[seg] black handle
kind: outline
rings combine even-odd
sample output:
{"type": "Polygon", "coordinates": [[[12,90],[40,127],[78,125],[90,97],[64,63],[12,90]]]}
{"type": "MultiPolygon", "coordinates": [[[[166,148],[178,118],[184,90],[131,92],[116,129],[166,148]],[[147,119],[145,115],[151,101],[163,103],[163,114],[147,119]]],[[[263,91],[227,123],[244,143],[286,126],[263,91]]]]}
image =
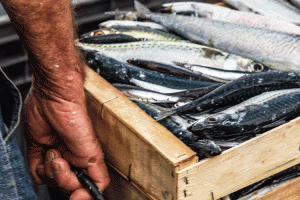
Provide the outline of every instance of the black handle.
{"type": "Polygon", "coordinates": [[[72,165],[71,164],[71,169],[76,175],[79,181],[82,185],[85,189],[86,188],[95,200],[105,200],[102,194],[102,193],[91,178],[86,174],[79,168],[72,165]]]}

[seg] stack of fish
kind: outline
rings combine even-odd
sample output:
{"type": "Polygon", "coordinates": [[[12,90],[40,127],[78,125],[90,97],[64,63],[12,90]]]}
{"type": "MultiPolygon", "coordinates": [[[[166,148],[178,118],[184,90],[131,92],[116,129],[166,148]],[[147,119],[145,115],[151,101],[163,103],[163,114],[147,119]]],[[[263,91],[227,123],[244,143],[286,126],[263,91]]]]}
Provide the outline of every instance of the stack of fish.
{"type": "MultiPolygon", "coordinates": [[[[112,84],[197,153],[200,158],[204,158],[214,156],[255,136],[284,123],[300,115],[300,26],[300,11],[285,1],[280,0],[263,2],[269,6],[261,6],[258,1],[242,1],[226,0],[225,2],[241,11],[202,2],[176,2],[162,5],[162,13],[153,13],[143,5],[135,1],[136,12],[132,12],[140,21],[112,20],[100,24],[99,29],[82,35],[77,45],[86,53],[87,61],[90,67],[112,84]],[[282,12],[275,12],[267,9],[275,8],[281,6],[282,12]]],[[[241,194],[249,194],[252,188],[241,194]]],[[[298,1],[291,2],[296,6],[298,1]]]]}

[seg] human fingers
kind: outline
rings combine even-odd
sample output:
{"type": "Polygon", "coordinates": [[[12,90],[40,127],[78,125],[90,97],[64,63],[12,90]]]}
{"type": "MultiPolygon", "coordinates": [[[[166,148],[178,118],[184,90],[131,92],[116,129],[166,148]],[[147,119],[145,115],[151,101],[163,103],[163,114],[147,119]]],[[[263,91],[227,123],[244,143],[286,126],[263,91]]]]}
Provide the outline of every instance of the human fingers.
{"type": "Polygon", "coordinates": [[[81,188],[77,190],[72,193],[69,199],[72,200],[93,200],[93,197],[89,194],[87,190],[83,188],[81,188]]]}
{"type": "Polygon", "coordinates": [[[110,179],[108,171],[103,157],[103,153],[99,151],[98,156],[97,154],[96,158],[98,157],[99,158],[94,161],[96,162],[89,162],[88,164],[87,173],[90,177],[90,178],[94,180],[95,184],[97,185],[100,190],[100,191],[104,191],[107,186],[109,185],[110,181],[110,179]]]}
{"type": "Polygon", "coordinates": [[[78,180],[74,172],[72,171],[71,171],[69,163],[64,159],[60,157],[56,158],[51,161],[51,165],[53,172],[53,178],[54,180],[61,189],[68,192],[72,192],[80,188],[82,188],[82,186],[78,180]]]}
{"type": "Polygon", "coordinates": [[[45,171],[45,167],[43,161],[43,157],[45,150],[43,146],[33,142],[29,143],[27,143],[27,159],[30,173],[32,177],[34,182],[40,185],[43,184],[42,178],[45,171]]]}

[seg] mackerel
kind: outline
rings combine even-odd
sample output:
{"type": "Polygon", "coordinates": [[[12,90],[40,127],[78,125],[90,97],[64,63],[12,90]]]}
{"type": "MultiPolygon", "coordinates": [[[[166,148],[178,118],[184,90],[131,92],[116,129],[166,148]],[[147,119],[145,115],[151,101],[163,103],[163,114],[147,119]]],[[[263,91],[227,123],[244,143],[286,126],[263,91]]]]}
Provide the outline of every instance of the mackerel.
{"type": "Polygon", "coordinates": [[[137,100],[144,101],[152,103],[171,103],[186,102],[191,100],[191,98],[183,97],[182,97],[171,95],[160,93],[153,91],[134,86],[130,85],[122,84],[113,84],[114,87],[120,91],[131,100],[137,100]]]}
{"type": "MultiPolygon", "coordinates": [[[[160,122],[164,127],[165,127],[183,142],[193,150],[195,151],[200,158],[215,156],[221,154],[221,150],[213,141],[209,140],[198,140],[199,136],[194,135],[194,134],[187,130],[187,126],[189,125],[186,120],[178,116],[172,116],[170,117],[165,119],[160,122]]],[[[160,106],[145,102],[138,101],[134,100],[133,102],[135,103],[143,110],[152,117],[154,118],[162,112],[166,112],[167,108],[160,107],[160,106]]]]}
{"type": "Polygon", "coordinates": [[[209,93],[197,99],[192,102],[176,108],[170,112],[158,117],[157,120],[162,119],[167,116],[175,113],[184,114],[198,113],[207,110],[211,109],[215,109],[226,106],[234,105],[264,92],[282,89],[296,88],[300,88],[300,75],[296,73],[292,72],[280,72],[273,71],[267,72],[255,73],[250,75],[246,75],[239,78],[235,80],[229,82],[221,86],[209,93]]]}
{"type": "Polygon", "coordinates": [[[154,91],[162,93],[166,93],[186,91],[188,89],[194,89],[213,85],[213,83],[208,82],[204,82],[177,77],[172,76],[140,68],[121,62],[117,60],[98,53],[94,51],[86,51],[87,54],[86,57],[88,65],[110,83],[116,83],[129,84],[137,86],[154,91]]]}
{"type": "Polygon", "coordinates": [[[194,133],[200,132],[201,134],[205,133],[208,138],[229,138],[241,134],[246,134],[259,132],[261,128],[278,120],[289,120],[300,115],[300,89],[293,89],[279,90],[267,92],[261,94],[253,97],[239,104],[218,113],[205,116],[190,126],[188,130],[194,133]]]}
{"type": "Polygon", "coordinates": [[[237,11],[223,6],[219,6],[207,3],[195,3],[191,5],[194,9],[194,12],[198,14],[201,17],[228,22],[238,23],[258,27],[270,29],[279,31],[286,32],[293,34],[300,34],[300,27],[296,25],[285,20],[277,19],[270,16],[266,16],[254,13],[241,11],[237,11]]]}
{"type": "MultiPolygon", "coordinates": [[[[228,70],[220,69],[209,67],[198,65],[192,65],[180,63],[177,63],[177,65],[181,65],[182,67],[191,71],[195,73],[203,76],[209,79],[219,82],[225,82],[225,83],[236,79],[241,77],[245,75],[250,75],[256,72],[246,72],[234,70],[228,70]]],[[[263,67],[256,70],[259,72],[264,70],[263,66],[260,67],[263,67]]]]}
{"type": "Polygon", "coordinates": [[[144,60],[148,60],[161,63],[175,66],[174,62],[186,63],[191,64],[197,64],[212,67],[225,69],[247,71],[252,71],[257,65],[257,63],[250,59],[245,58],[216,49],[209,47],[197,44],[183,42],[165,41],[144,41],[140,42],[134,42],[119,44],[94,44],[78,43],[77,45],[84,50],[93,50],[118,60],[122,62],[127,62],[128,59],[134,58],[144,60]]]}
{"type": "Polygon", "coordinates": [[[274,17],[278,19],[282,19],[299,25],[300,23],[300,14],[299,10],[286,1],[284,0],[263,0],[265,1],[257,0],[222,0],[237,9],[242,11],[255,12],[264,15],[274,17]]]}
{"type": "Polygon", "coordinates": [[[138,21],[122,20],[109,20],[104,22],[103,22],[98,25],[100,29],[101,28],[106,27],[124,26],[130,26],[137,27],[135,26],[142,27],[148,27],[154,29],[165,31],[168,31],[165,27],[159,24],[152,22],[142,22],[138,21]]]}
{"type": "Polygon", "coordinates": [[[210,78],[206,78],[208,77],[203,76],[199,73],[195,73],[192,71],[188,69],[184,68],[176,67],[172,65],[168,65],[160,63],[147,60],[136,59],[135,58],[127,60],[128,63],[142,68],[151,70],[176,76],[193,79],[202,81],[215,82],[210,78]]]}
{"type": "Polygon", "coordinates": [[[128,35],[120,34],[108,34],[110,35],[105,35],[87,36],[81,37],[79,41],[84,43],[93,44],[103,44],[120,43],[126,43],[131,42],[140,41],[140,40],[128,35]]]}
{"type": "Polygon", "coordinates": [[[168,33],[164,31],[154,29],[147,27],[143,27],[123,26],[118,26],[114,27],[111,27],[98,29],[84,34],[80,37],[82,38],[90,36],[104,35],[111,34],[123,34],[128,35],[140,40],[154,40],[175,41],[183,41],[184,39],[180,37],[170,33],[168,33]]]}
{"type": "Polygon", "coordinates": [[[135,0],[135,6],[137,10],[141,15],[151,19],[152,20],[163,25],[169,29],[190,40],[208,45],[240,56],[249,58],[277,70],[294,71],[300,71],[300,36],[263,28],[249,26],[241,24],[226,22],[204,18],[200,18],[185,16],[161,14],[159,13],[153,13],[149,10],[145,14],[146,7],[135,0]]]}

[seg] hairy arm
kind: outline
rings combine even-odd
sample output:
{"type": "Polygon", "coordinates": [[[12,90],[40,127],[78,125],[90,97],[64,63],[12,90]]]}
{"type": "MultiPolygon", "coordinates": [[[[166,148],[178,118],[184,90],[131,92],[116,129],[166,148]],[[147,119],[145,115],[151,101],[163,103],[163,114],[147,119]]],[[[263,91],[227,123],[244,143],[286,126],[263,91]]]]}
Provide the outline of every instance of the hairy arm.
{"type": "Polygon", "coordinates": [[[84,90],[83,86],[85,74],[84,65],[74,44],[75,35],[73,26],[72,9],[69,0],[3,0],[2,4],[9,15],[12,23],[23,43],[28,54],[29,64],[33,73],[33,81],[31,90],[26,99],[24,105],[24,119],[27,125],[25,136],[28,148],[28,160],[32,176],[35,181],[40,184],[50,184],[54,183],[58,185],[68,192],[72,193],[70,199],[91,199],[86,190],[81,188],[80,184],[77,180],[74,173],[70,171],[69,163],[85,169],[101,190],[105,189],[109,183],[109,176],[104,161],[104,157],[99,143],[94,133],[86,110],[84,90]]]}

